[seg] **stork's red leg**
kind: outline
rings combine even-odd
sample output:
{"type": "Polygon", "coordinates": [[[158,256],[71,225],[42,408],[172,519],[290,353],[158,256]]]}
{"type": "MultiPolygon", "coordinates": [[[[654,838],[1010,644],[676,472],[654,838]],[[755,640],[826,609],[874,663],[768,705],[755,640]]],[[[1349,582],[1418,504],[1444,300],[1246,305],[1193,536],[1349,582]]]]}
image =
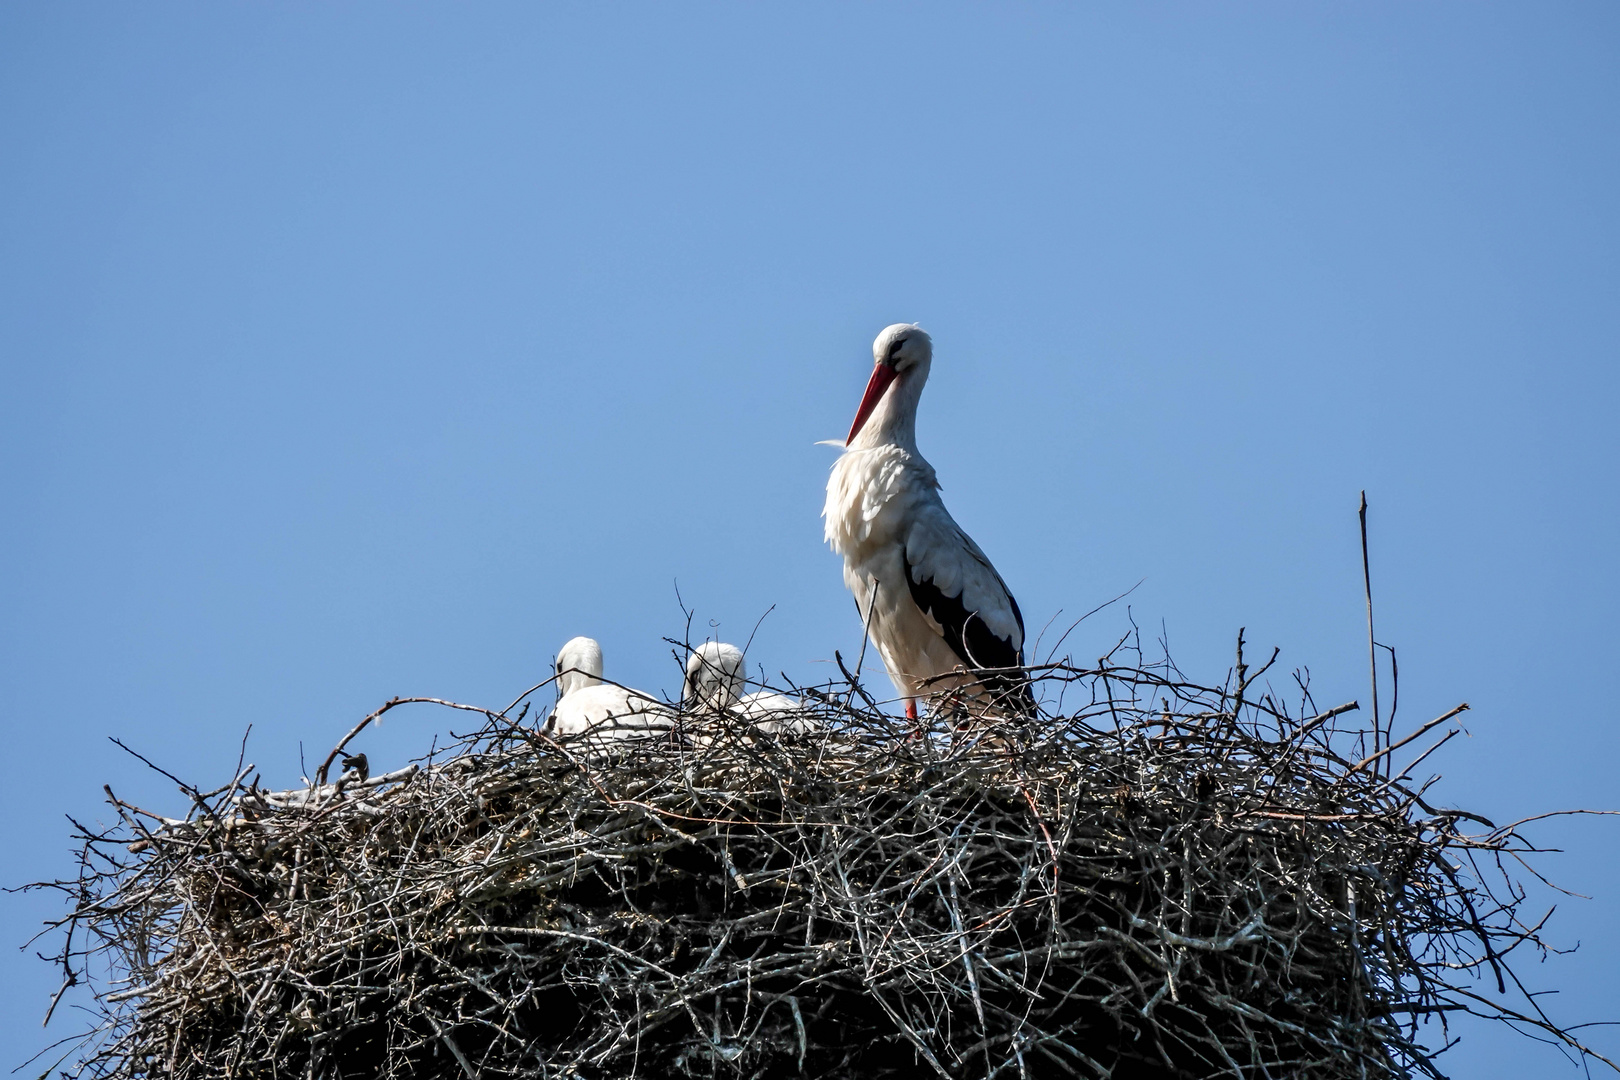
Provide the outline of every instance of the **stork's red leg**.
{"type": "Polygon", "coordinates": [[[907,719],[914,721],[918,719],[917,705],[915,699],[907,698],[905,704],[905,714],[907,719]]]}

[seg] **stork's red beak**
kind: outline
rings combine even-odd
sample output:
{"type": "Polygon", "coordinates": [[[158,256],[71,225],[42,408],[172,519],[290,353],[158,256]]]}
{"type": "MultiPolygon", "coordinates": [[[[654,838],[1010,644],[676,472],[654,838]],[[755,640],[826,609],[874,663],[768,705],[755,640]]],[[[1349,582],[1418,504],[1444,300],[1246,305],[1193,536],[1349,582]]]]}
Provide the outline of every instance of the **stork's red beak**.
{"type": "Polygon", "coordinates": [[[892,365],[880,362],[875,366],[852,426],[846,440],[846,447],[856,437],[875,409],[889,386],[899,374],[892,365]]]}

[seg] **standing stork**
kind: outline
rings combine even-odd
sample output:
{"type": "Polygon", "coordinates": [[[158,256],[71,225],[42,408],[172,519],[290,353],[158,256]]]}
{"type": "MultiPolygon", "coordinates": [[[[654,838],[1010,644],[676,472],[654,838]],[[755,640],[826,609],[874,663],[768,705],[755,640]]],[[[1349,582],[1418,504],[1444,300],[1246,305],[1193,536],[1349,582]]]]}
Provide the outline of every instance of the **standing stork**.
{"type": "Polygon", "coordinates": [[[866,629],[900,695],[906,700],[906,716],[916,719],[918,697],[958,685],[988,699],[998,711],[1028,716],[1034,704],[1023,666],[1024,623],[1018,605],[987,557],[951,516],[941,500],[935,471],[916,448],[916,410],[931,367],[931,337],[915,324],[888,325],[873,344],[875,365],[841,455],[831,471],[824,511],[826,540],[844,560],[844,576],[865,621],[866,629]]]}

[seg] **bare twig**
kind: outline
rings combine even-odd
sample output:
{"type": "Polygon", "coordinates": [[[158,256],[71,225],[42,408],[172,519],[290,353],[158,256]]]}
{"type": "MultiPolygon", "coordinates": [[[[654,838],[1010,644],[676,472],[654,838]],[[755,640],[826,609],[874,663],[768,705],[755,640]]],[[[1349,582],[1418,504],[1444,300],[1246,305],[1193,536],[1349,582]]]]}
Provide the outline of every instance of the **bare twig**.
{"type": "Polygon", "coordinates": [[[1371,732],[1374,753],[1369,760],[1377,761],[1381,756],[1380,751],[1384,741],[1380,713],[1373,615],[1373,604],[1370,580],[1370,567],[1367,530],[1367,505],[1365,490],[1361,490],[1358,515],[1360,527],[1360,535],[1367,617],[1367,633],[1370,674],[1372,712],[1373,722],[1371,732]]]}

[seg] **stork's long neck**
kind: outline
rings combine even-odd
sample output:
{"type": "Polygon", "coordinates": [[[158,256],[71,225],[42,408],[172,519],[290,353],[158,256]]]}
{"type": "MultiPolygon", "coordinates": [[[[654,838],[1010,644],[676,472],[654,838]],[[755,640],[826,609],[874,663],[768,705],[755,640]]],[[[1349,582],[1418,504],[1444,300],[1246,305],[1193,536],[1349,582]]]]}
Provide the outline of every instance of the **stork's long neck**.
{"type": "Polygon", "coordinates": [[[848,448],[852,450],[873,448],[886,445],[897,446],[914,454],[918,453],[916,441],[916,415],[921,393],[927,381],[929,365],[925,362],[914,366],[896,376],[866,424],[848,448]]]}
{"type": "Polygon", "coordinates": [[[557,659],[558,684],[561,695],[566,696],[576,690],[600,684],[603,670],[600,653],[584,650],[569,650],[562,653],[557,659]]]}

